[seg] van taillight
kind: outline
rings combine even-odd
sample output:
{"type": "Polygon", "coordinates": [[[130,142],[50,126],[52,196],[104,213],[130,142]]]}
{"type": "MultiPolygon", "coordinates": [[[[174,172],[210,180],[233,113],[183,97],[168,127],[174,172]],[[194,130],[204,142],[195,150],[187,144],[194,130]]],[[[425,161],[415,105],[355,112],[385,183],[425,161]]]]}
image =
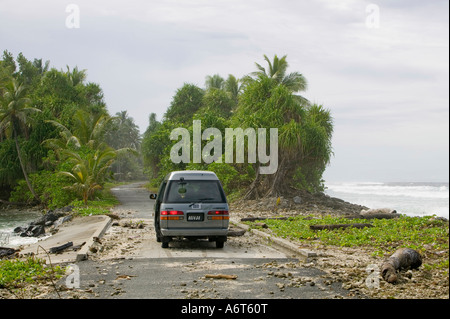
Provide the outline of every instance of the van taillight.
{"type": "Polygon", "coordinates": [[[183,220],[184,216],[184,215],[183,211],[178,211],[172,210],[170,211],[161,211],[160,214],[161,215],[160,218],[162,220],[183,220]]]}
{"type": "Polygon", "coordinates": [[[209,211],[208,214],[208,220],[228,220],[229,218],[229,212],[226,210],[219,210],[215,211],[209,211]]]}

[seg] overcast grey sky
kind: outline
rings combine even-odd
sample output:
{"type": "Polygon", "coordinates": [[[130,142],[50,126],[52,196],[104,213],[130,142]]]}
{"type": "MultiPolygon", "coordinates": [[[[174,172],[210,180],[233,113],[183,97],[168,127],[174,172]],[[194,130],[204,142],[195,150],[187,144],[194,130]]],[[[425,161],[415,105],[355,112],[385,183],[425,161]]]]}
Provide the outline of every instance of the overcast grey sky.
{"type": "Polygon", "coordinates": [[[204,87],[205,76],[218,73],[224,77],[230,74],[240,77],[255,70],[254,61],[263,64],[264,53],[270,57],[287,55],[291,71],[301,72],[309,81],[309,88],[303,95],[312,101],[331,109],[335,124],[333,146],[335,155],[325,174],[326,181],[449,181],[449,0],[381,0],[377,1],[349,0],[208,1],[194,0],[148,1],[100,1],[56,0],[36,1],[0,0],[0,50],[9,50],[15,57],[20,51],[29,59],[39,58],[50,60],[52,68],[65,69],[66,65],[87,70],[88,81],[99,83],[103,89],[110,114],[126,109],[143,132],[147,128],[149,114],[155,112],[160,120],[177,88],[188,82],[204,87]],[[65,21],[75,13],[66,9],[70,3],[79,7],[79,28],[68,28],[65,21]]]}

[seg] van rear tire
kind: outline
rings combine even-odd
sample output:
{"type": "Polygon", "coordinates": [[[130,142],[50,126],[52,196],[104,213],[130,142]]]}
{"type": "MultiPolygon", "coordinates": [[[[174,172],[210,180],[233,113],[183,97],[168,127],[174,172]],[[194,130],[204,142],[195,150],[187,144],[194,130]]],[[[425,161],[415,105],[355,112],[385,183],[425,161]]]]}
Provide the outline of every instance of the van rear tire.
{"type": "Polygon", "coordinates": [[[216,248],[219,248],[220,249],[224,247],[224,241],[216,241],[216,248]]]}
{"type": "Polygon", "coordinates": [[[164,248],[168,248],[169,246],[169,242],[171,241],[171,237],[163,236],[160,237],[161,241],[161,247],[164,248]]]}

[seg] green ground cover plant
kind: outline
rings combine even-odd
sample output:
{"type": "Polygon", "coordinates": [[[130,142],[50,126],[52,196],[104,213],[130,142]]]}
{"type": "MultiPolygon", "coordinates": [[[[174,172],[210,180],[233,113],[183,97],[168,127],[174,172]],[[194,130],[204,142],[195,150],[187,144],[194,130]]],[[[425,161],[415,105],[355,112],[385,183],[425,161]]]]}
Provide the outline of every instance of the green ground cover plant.
{"type": "Polygon", "coordinates": [[[23,288],[26,284],[39,282],[40,281],[46,281],[52,278],[55,279],[59,278],[65,273],[65,269],[58,266],[49,267],[43,259],[30,257],[24,260],[19,259],[5,260],[0,260],[0,289],[5,288],[11,290],[23,288]]]}
{"type": "MultiPolygon", "coordinates": [[[[401,247],[408,247],[417,250],[422,253],[431,249],[437,251],[444,251],[449,249],[448,232],[448,222],[437,218],[435,216],[413,217],[401,215],[400,217],[393,219],[374,219],[370,220],[362,219],[354,219],[350,220],[342,217],[323,216],[322,218],[315,218],[312,216],[299,216],[291,218],[287,220],[265,220],[264,222],[272,231],[277,236],[305,242],[344,247],[364,247],[371,248],[373,252],[372,254],[381,257],[390,255],[397,249],[401,247]],[[345,229],[323,230],[311,230],[309,225],[336,224],[347,224],[349,223],[370,223],[374,227],[367,227],[360,229],[350,227],[345,229]]],[[[442,267],[448,266],[448,254],[447,252],[446,259],[441,262],[442,267]]]]}

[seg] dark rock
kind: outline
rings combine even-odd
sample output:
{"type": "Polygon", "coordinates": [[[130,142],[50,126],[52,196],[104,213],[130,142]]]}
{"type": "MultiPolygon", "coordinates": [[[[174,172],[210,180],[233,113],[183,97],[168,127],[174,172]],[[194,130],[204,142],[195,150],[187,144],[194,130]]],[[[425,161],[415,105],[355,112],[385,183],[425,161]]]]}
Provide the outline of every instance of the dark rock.
{"type": "Polygon", "coordinates": [[[72,212],[73,208],[75,207],[71,205],[67,206],[66,206],[58,210],[62,213],[68,213],[72,212]]]}
{"type": "Polygon", "coordinates": [[[29,225],[44,225],[46,221],[46,220],[45,216],[42,216],[37,219],[31,222],[29,225]]]}
{"type": "Polygon", "coordinates": [[[20,237],[37,237],[42,235],[45,234],[45,227],[42,225],[30,225],[20,233],[20,237]]]}
{"type": "Polygon", "coordinates": [[[19,226],[14,229],[14,233],[21,233],[26,231],[26,228],[24,227],[19,226]]]}
{"type": "Polygon", "coordinates": [[[53,222],[57,220],[60,217],[64,215],[62,212],[49,211],[44,215],[46,222],[53,222]]]}
{"type": "Polygon", "coordinates": [[[14,229],[14,233],[18,234],[22,237],[37,237],[45,234],[45,228],[53,225],[57,226],[63,223],[72,219],[72,215],[66,215],[73,210],[73,206],[67,206],[62,208],[48,211],[43,215],[35,220],[29,223],[29,225],[25,227],[17,227],[14,229]]]}
{"type": "Polygon", "coordinates": [[[0,247],[0,258],[2,258],[13,254],[18,251],[18,250],[11,248],[4,247],[0,247]]]}
{"type": "Polygon", "coordinates": [[[72,215],[65,215],[67,216],[63,216],[59,218],[52,224],[56,227],[57,227],[62,224],[68,221],[72,220],[72,215]]]}
{"type": "Polygon", "coordinates": [[[40,236],[41,235],[45,234],[45,227],[42,225],[35,225],[31,230],[31,236],[36,237],[40,236]]]}

